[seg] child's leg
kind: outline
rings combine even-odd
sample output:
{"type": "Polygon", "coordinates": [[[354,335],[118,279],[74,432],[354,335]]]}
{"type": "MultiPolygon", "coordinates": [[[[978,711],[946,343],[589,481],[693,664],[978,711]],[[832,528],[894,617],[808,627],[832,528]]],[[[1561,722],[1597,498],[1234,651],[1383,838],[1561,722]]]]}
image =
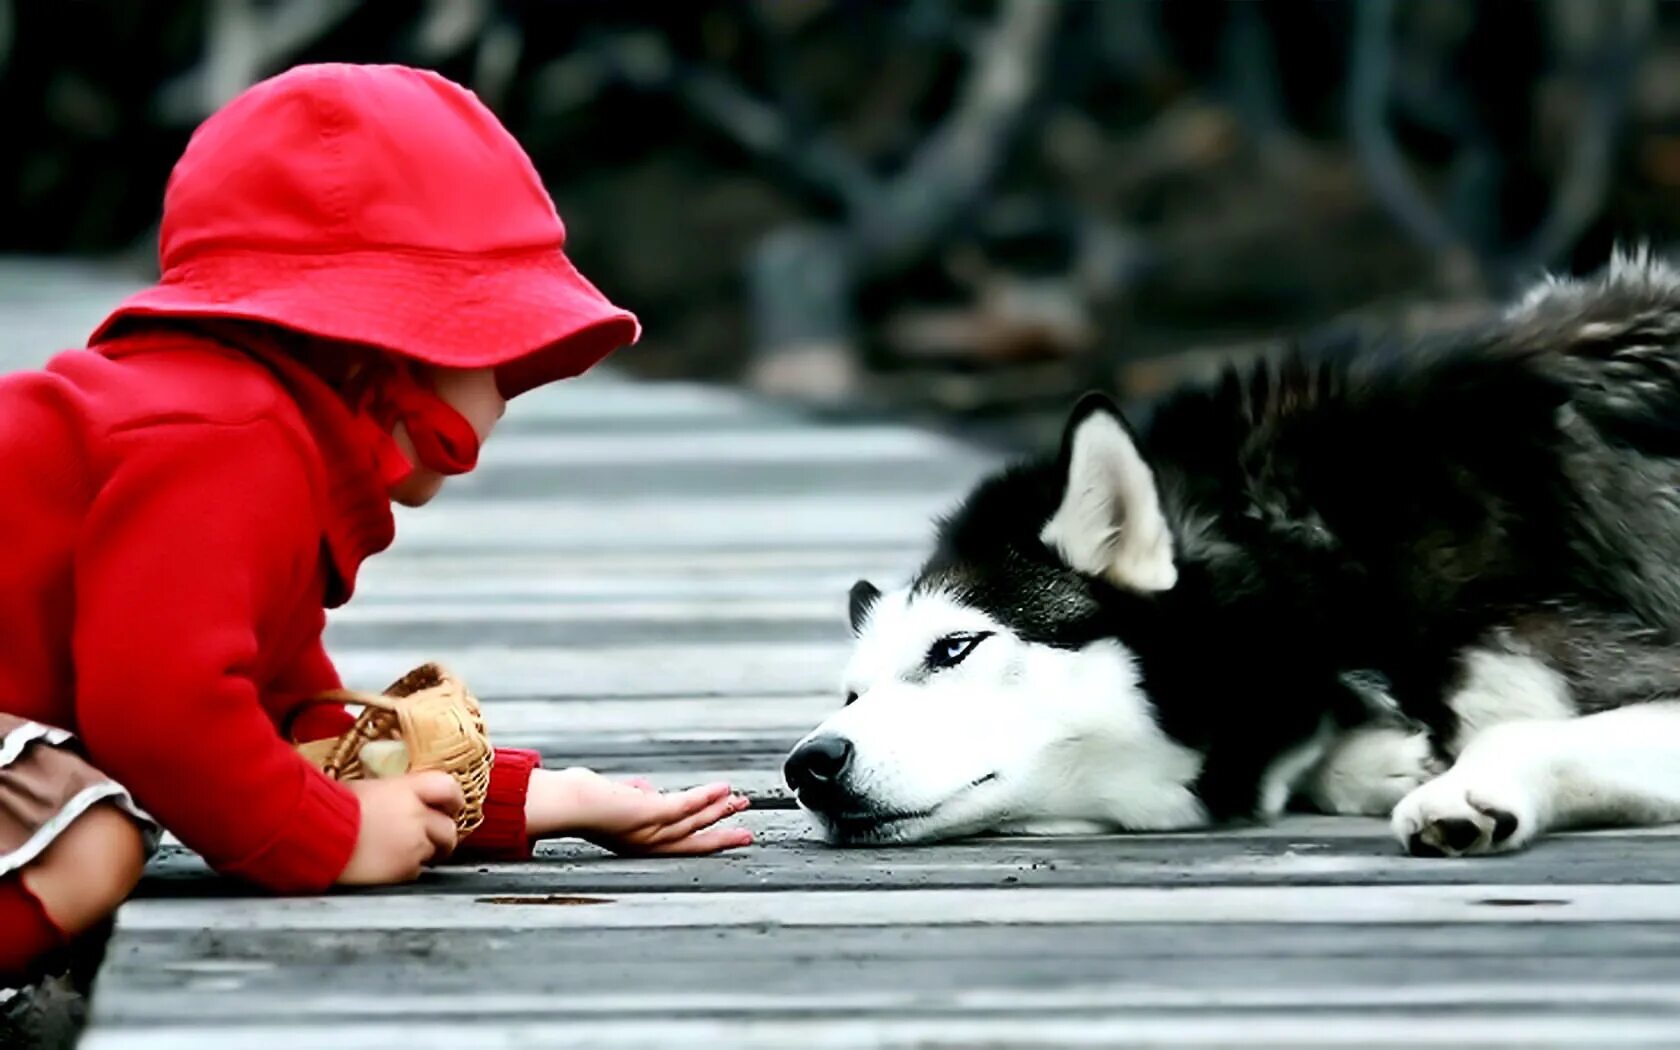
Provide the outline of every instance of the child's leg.
{"type": "Polygon", "coordinates": [[[144,835],[136,822],[112,803],[96,804],[69,826],[40,856],[0,882],[0,974],[0,987],[14,986],[31,980],[50,956],[115,913],[137,883],[143,871],[147,850],[144,835]]]}
{"type": "Polygon", "coordinates": [[[93,806],[58,837],[36,861],[22,868],[23,883],[41,902],[52,921],[72,939],[112,915],[134,889],[145,867],[147,850],[140,827],[114,804],[105,803],[93,806]]]}

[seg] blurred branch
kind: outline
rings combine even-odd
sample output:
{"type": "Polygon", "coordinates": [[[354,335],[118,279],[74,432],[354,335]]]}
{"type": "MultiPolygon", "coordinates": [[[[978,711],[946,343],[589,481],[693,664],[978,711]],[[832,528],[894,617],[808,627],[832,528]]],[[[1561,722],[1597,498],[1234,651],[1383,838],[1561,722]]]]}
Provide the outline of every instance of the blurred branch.
{"type": "Polygon", "coordinates": [[[993,178],[1029,104],[1037,96],[1060,5],[1039,0],[1006,0],[997,21],[977,44],[971,70],[949,115],[932,131],[902,171],[886,180],[877,177],[855,156],[821,131],[803,132],[795,127],[787,109],[761,100],[724,73],[679,62],[659,37],[647,32],[619,38],[609,45],[610,61],[619,76],[644,88],[668,88],[688,109],[738,144],[841,205],[856,240],[857,254],[871,265],[892,268],[924,252],[930,240],[973,204],[993,178]]]}
{"type": "Polygon", "coordinates": [[[1007,0],[996,23],[978,46],[970,72],[949,116],[934,130],[904,170],[890,182],[872,208],[854,217],[863,249],[877,265],[895,266],[921,253],[933,237],[972,206],[991,181],[1030,103],[1036,98],[1061,5],[1033,0],[1007,0]]]}
{"type": "Polygon", "coordinates": [[[254,0],[213,0],[209,8],[209,24],[204,58],[196,67],[174,80],[165,83],[158,92],[156,108],[167,121],[177,124],[194,124],[258,80],[276,70],[285,58],[316,40],[351,14],[358,6],[356,0],[276,0],[267,4],[254,0]]]}
{"type": "Polygon", "coordinates": [[[1130,0],[1124,3],[1105,3],[1092,5],[1093,30],[1097,35],[1097,49],[1106,65],[1129,79],[1143,81],[1161,77],[1170,65],[1169,47],[1162,34],[1160,0],[1130,0]]]}
{"type": "Polygon", "coordinates": [[[868,198],[877,191],[872,175],[844,149],[819,135],[799,133],[784,110],[757,97],[727,75],[680,60],[657,32],[642,31],[615,35],[600,41],[592,52],[567,57],[544,72],[546,78],[578,85],[598,85],[608,79],[619,79],[642,90],[669,92],[690,112],[736,144],[817,193],[839,203],[848,210],[866,207],[868,198]]]}
{"type": "Polygon", "coordinates": [[[1232,5],[1222,41],[1222,61],[1228,82],[1226,86],[1233,109],[1242,121],[1261,142],[1285,134],[1287,129],[1279,75],[1261,5],[1250,3],[1232,5]]]}
{"type": "Polygon", "coordinates": [[[11,0],[0,0],[0,74],[4,74],[10,58],[15,34],[15,15],[11,0]]]}
{"type": "Polygon", "coordinates": [[[315,40],[356,10],[355,0],[292,0],[264,5],[254,0],[218,0],[212,5],[206,75],[202,83],[201,107],[204,113],[212,112],[257,80],[269,73],[283,58],[315,40]]]}
{"type": "Polygon", "coordinates": [[[1418,189],[1390,132],[1388,121],[1392,59],[1392,40],[1395,0],[1364,0],[1354,6],[1354,34],[1347,107],[1347,125],[1359,160],[1377,199],[1407,234],[1425,250],[1447,261],[1449,266],[1474,265],[1474,258],[1444,217],[1418,189]]]}
{"type": "Polygon", "coordinates": [[[1590,9],[1597,17],[1597,44],[1579,75],[1588,83],[1588,101],[1577,128],[1576,139],[1548,212],[1518,260],[1519,268],[1548,268],[1570,250],[1603,208],[1611,180],[1615,143],[1624,123],[1634,73],[1656,15],[1650,0],[1627,0],[1595,5],[1590,9]]]}
{"type": "Polygon", "coordinates": [[[1584,86],[1585,101],[1545,216],[1520,250],[1507,255],[1488,237],[1471,237],[1472,224],[1486,224],[1502,190],[1502,158],[1491,154],[1486,141],[1461,141],[1453,177],[1456,223],[1426,198],[1410,175],[1388,127],[1395,0],[1368,0],[1356,6],[1348,117],[1350,135],[1374,194],[1409,237],[1445,262],[1448,272],[1484,272],[1489,260],[1476,258],[1478,241],[1487,253],[1506,256],[1498,269],[1501,279],[1525,279],[1565,257],[1604,207],[1613,173],[1614,147],[1625,121],[1633,75],[1656,17],[1651,0],[1622,0],[1590,5],[1563,3],[1555,6],[1554,16],[1562,24],[1560,50],[1587,53],[1574,61],[1573,77],[1584,86]]]}
{"type": "Polygon", "coordinates": [[[878,180],[855,157],[815,136],[794,135],[783,112],[759,102],[724,77],[696,71],[678,80],[688,104],[763,154],[774,156],[809,180],[820,179],[845,203],[845,216],[838,228],[799,228],[773,233],[760,244],[748,266],[755,337],[753,379],[760,390],[822,403],[849,396],[856,380],[853,306],[857,284],[866,276],[893,272],[922,258],[954,222],[975,208],[994,178],[1030,104],[1039,94],[1047,53],[1062,6],[1040,0],[1006,0],[990,31],[975,44],[968,74],[949,114],[931,131],[903,169],[889,179],[878,180]]]}
{"type": "Polygon", "coordinates": [[[491,15],[491,0],[426,0],[412,39],[415,59],[424,64],[436,63],[462,51],[479,39],[485,30],[491,15]]]}
{"type": "Polygon", "coordinates": [[[874,177],[851,153],[820,133],[799,134],[791,124],[785,112],[758,99],[724,75],[705,69],[684,69],[675,75],[674,89],[686,106],[742,146],[779,165],[783,171],[839,202],[849,211],[863,211],[874,207],[879,188],[874,177]]]}
{"type": "Polygon", "coordinates": [[[777,18],[773,13],[775,8],[762,4],[741,4],[740,13],[752,47],[764,64],[764,74],[772,104],[784,115],[784,119],[796,137],[806,138],[813,122],[801,96],[795,87],[795,76],[792,68],[795,52],[793,37],[800,24],[777,18]]]}
{"type": "Polygon", "coordinates": [[[525,46],[524,36],[517,26],[503,17],[492,17],[478,38],[473,58],[473,88],[493,110],[500,110],[504,105],[518,73],[525,46]]]}

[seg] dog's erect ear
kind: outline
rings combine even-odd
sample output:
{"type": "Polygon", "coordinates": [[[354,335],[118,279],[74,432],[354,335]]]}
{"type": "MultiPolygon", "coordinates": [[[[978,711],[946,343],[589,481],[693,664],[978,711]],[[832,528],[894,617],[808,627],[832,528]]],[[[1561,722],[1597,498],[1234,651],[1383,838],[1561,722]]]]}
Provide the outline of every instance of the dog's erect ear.
{"type": "Polygon", "coordinates": [[[1154,474],[1140,453],[1116,405],[1102,394],[1087,394],[1076,407],[1065,430],[1060,462],[1065,485],[1060,505],[1044,527],[1039,537],[1075,570],[1104,579],[1121,588],[1144,593],[1167,591],[1177,582],[1172,536],[1163,512],[1154,474]]]}
{"type": "Polygon", "coordinates": [[[881,591],[867,580],[860,580],[854,584],[849,593],[848,615],[853,635],[859,634],[873,606],[881,596],[881,591]]]}

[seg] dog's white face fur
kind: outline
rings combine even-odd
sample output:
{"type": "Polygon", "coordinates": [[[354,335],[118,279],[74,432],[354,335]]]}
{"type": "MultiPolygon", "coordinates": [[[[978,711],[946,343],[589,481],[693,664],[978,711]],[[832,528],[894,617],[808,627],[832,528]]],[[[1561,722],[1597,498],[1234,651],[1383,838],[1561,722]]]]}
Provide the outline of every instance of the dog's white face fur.
{"type": "Polygon", "coordinates": [[[1070,833],[1193,826],[1206,820],[1201,805],[1188,788],[1199,770],[1201,756],[1171,740],[1157,727],[1128,652],[1107,640],[1073,651],[1025,642],[984,614],[943,594],[900,590],[877,598],[863,623],[845,678],[846,691],[857,698],[806,737],[839,736],[855,750],[846,778],[847,812],[814,814],[825,833],[839,843],[919,842],[986,830],[1021,833],[1070,833]],[[952,667],[930,668],[927,656],[938,648],[942,658],[967,651],[952,667]]]}

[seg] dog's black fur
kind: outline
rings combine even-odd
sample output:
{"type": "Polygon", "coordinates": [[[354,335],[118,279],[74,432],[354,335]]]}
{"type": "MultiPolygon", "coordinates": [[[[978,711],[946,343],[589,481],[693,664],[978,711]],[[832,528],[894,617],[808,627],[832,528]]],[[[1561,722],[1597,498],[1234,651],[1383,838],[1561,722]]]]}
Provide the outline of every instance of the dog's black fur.
{"type": "MultiPolygon", "coordinates": [[[[1599,282],[1542,292],[1500,320],[1423,345],[1371,345],[1350,353],[1302,351],[1167,399],[1133,437],[1155,477],[1175,542],[1178,583],[1162,593],[1139,594],[1069,569],[1039,536],[1064,494],[1070,449],[987,480],[945,523],[918,586],[949,588],[1029,640],[1070,648],[1111,637],[1131,649],[1164,730],[1207,756],[1196,790],[1214,818],[1252,815],[1261,774],[1283,751],[1313,734],[1327,714],[1345,725],[1370,717],[1369,696],[1349,685],[1349,674],[1379,679],[1404,716],[1427,728],[1443,750],[1455,730],[1448,697],[1467,647],[1520,643],[1567,677],[1583,710],[1680,693],[1680,424],[1680,281],[1656,264],[1637,258],[1599,282]]],[[[1120,413],[1106,397],[1082,401],[1068,424],[1068,441],[1090,412],[1120,413]]]]}

